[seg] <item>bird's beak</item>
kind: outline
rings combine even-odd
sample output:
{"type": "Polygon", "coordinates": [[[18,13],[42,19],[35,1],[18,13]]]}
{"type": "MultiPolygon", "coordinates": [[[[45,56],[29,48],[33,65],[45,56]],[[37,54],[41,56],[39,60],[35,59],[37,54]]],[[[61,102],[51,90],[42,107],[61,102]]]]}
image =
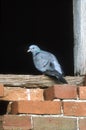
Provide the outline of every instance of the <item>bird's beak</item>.
{"type": "Polygon", "coordinates": [[[30,49],[26,51],[28,52],[27,53],[31,51],[30,49]]]}

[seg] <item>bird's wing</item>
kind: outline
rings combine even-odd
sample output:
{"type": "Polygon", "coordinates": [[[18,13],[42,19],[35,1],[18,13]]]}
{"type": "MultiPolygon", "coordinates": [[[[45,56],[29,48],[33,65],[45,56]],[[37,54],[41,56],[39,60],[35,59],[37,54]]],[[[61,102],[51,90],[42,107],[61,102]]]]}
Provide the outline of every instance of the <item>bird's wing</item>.
{"type": "MultiPolygon", "coordinates": [[[[47,70],[43,73],[47,75],[56,77],[60,82],[68,84],[67,83],[67,81],[66,81],[61,73],[59,73],[59,71],[54,69],[51,69],[47,70]]],[[[50,63],[53,68],[53,66],[55,64],[50,63]]]]}
{"type": "Polygon", "coordinates": [[[60,65],[58,61],[54,55],[52,54],[51,53],[50,66],[54,71],[56,71],[62,75],[63,73],[60,65]]]}
{"type": "Polygon", "coordinates": [[[43,72],[46,71],[47,67],[48,69],[49,63],[49,53],[44,52],[46,51],[40,51],[42,52],[38,53],[39,54],[34,57],[34,62],[35,66],[38,70],[43,72]]]}
{"type": "Polygon", "coordinates": [[[46,69],[45,74],[58,77],[58,76],[62,75],[61,72],[60,74],[57,68],[54,67],[56,67],[54,63],[55,62],[49,62],[48,68],[46,69]]]}

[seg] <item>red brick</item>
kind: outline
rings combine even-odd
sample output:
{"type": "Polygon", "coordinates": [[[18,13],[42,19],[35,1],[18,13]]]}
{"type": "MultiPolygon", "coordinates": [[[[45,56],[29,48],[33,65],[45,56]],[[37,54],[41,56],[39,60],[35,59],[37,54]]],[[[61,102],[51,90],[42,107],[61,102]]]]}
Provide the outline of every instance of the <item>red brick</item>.
{"type": "Polygon", "coordinates": [[[3,97],[4,95],[4,88],[3,84],[0,84],[0,97],[3,97]]]}
{"type": "Polygon", "coordinates": [[[26,100],[43,100],[43,89],[38,89],[40,88],[34,89],[29,89],[17,87],[13,87],[7,88],[8,87],[4,88],[4,97],[1,97],[0,100],[13,101],[26,100]]]}
{"type": "Polygon", "coordinates": [[[63,99],[76,99],[77,97],[77,87],[76,86],[68,85],[55,85],[49,88],[45,89],[44,94],[45,101],[46,100],[52,100],[57,98],[58,100],[58,98],[63,99]]]}
{"type": "MultiPolygon", "coordinates": [[[[5,87],[4,90],[4,97],[0,98],[0,100],[5,100],[3,101],[7,100],[5,101],[11,101],[24,100],[28,100],[28,94],[27,89],[18,87],[14,88],[16,87],[11,87],[9,88],[5,87]]],[[[30,94],[30,93],[29,92],[29,94],[30,94]]]]}
{"type": "Polygon", "coordinates": [[[3,116],[0,116],[0,130],[4,130],[3,127],[3,116]]]}
{"type": "Polygon", "coordinates": [[[34,130],[77,130],[77,123],[76,119],[72,118],[57,117],[33,117],[34,130]]]}
{"type": "Polygon", "coordinates": [[[12,113],[14,114],[18,113],[22,113],[37,114],[60,114],[61,112],[61,102],[59,101],[17,101],[19,102],[14,102],[12,105],[12,113]]]}
{"type": "Polygon", "coordinates": [[[3,122],[3,126],[4,130],[9,130],[13,129],[11,130],[15,129],[18,130],[16,129],[29,130],[32,128],[31,121],[31,117],[30,116],[26,116],[12,115],[4,115],[3,122]]]}
{"type": "Polygon", "coordinates": [[[43,89],[35,88],[37,89],[30,89],[30,100],[40,100],[38,101],[44,100],[43,93],[43,89]]]}
{"type": "Polygon", "coordinates": [[[84,119],[80,119],[79,122],[79,126],[80,130],[86,130],[86,118],[84,119]]]}
{"type": "Polygon", "coordinates": [[[79,87],[79,98],[82,99],[86,99],[86,87],[79,87]]]}
{"type": "Polygon", "coordinates": [[[63,107],[64,115],[71,116],[86,116],[86,102],[80,102],[76,101],[78,102],[70,101],[72,102],[67,101],[65,102],[63,102],[63,107]]]}

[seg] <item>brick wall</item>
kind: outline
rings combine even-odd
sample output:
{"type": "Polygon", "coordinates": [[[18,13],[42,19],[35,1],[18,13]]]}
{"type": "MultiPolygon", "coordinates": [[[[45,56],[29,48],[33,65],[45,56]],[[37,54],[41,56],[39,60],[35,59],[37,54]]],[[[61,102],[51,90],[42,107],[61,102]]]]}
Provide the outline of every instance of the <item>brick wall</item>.
{"type": "Polygon", "coordinates": [[[62,85],[55,85],[48,88],[29,88],[31,89],[16,87],[7,87],[2,84],[0,86],[0,114],[1,112],[0,119],[0,130],[86,130],[86,86],[62,85]],[[3,112],[4,109],[4,114],[3,112]]]}

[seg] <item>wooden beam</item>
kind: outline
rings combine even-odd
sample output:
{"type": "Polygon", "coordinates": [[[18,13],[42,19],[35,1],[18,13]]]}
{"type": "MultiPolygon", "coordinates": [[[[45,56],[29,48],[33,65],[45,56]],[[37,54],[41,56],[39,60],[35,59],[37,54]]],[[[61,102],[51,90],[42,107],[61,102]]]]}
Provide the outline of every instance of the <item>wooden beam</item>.
{"type": "MultiPolygon", "coordinates": [[[[4,84],[4,86],[11,87],[26,87],[30,88],[41,87],[49,87],[55,84],[59,84],[59,81],[56,79],[54,79],[50,77],[43,75],[20,75],[6,74],[8,75],[4,74],[0,74],[0,83],[4,84]]],[[[66,76],[65,79],[67,80],[68,84],[77,85],[83,85],[84,81],[84,76],[66,76]]]]}

